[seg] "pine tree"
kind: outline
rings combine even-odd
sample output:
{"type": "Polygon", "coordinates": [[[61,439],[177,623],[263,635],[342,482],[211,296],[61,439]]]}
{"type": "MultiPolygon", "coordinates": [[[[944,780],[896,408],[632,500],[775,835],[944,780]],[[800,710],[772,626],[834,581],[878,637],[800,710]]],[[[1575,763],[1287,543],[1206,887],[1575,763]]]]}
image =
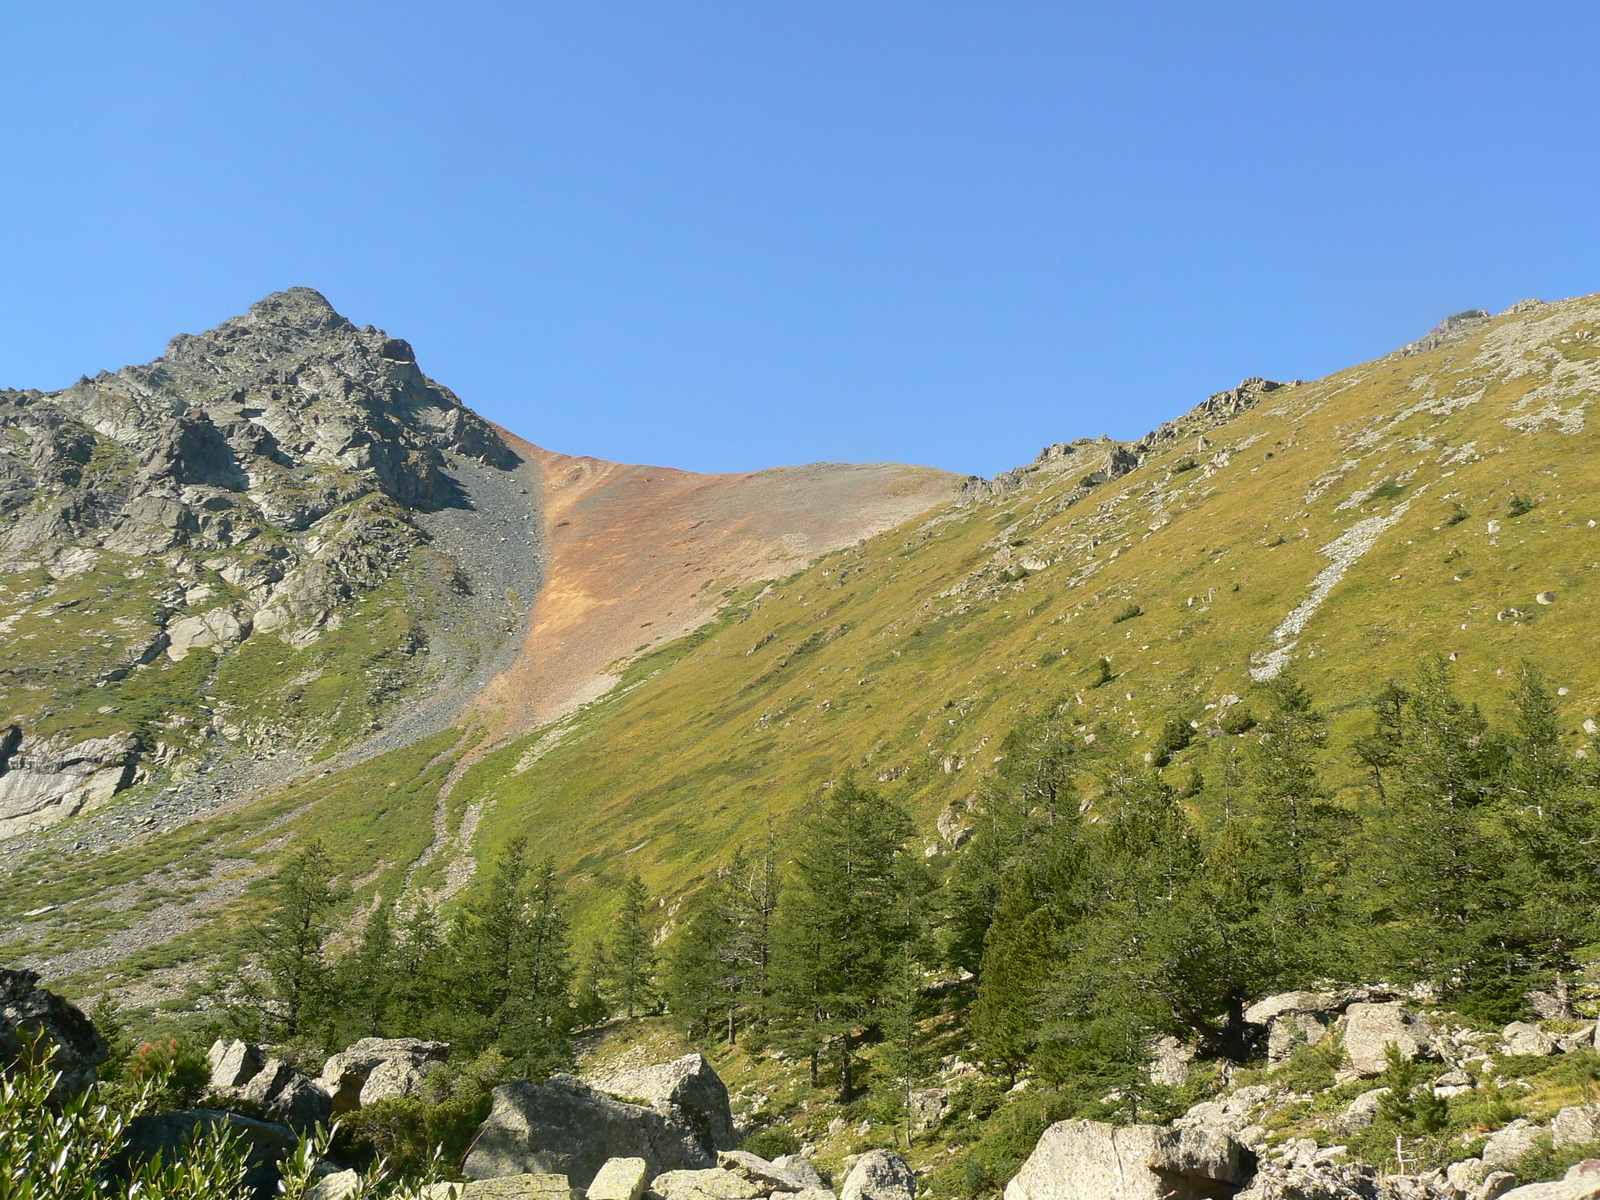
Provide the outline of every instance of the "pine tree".
{"type": "Polygon", "coordinates": [[[558,888],[553,861],[548,859],[532,871],[512,972],[513,990],[500,1018],[500,1049],[525,1078],[540,1079],[571,1064],[572,1056],[568,1033],[573,1022],[569,996],[572,980],[568,921],[558,888]]]}
{"type": "Polygon", "coordinates": [[[273,907],[264,920],[252,928],[258,963],[267,980],[267,993],[257,1001],[260,1017],[284,1039],[292,1039],[309,1032],[312,1023],[326,1014],[331,982],[325,948],[331,915],[344,894],[331,880],[334,872],[329,855],[320,841],[312,841],[278,872],[271,883],[273,907]]]}
{"type": "Polygon", "coordinates": [[[607,949],[604,940],[596,939],[590,946],[574,985],[574,1015],[575,1027],[593,1026],[605,1021],[612,1013],[604,991],[609,973],[607,949]]]}
{"type": "Polygon", "coordinates": [[[396,939],[389,1001],[394,1027],[407,1033],[430,1037],[447,1032],[448,1022],[441,1012],[441,997],[445,996],[448,973],[445,947],[441,941],[436,914],[427,902],[419,902],[405,922],[401,936],[396,939]]]}
{"type": "Polygon", "coordinates": [[[716,874],[698,898],[683,931],[676,940],[666,968],[666,987],[671,1009],[685,1026],[691,1040],[704,1045],[723,1030],[729,1042],[733,1042],[742,973],[737,947],[740,931],[734,903],[732,874],[744,865],[738,857],[730,869],[716,874]]]}
{"type": "Polygon", "coordinates": [[[654,1007],[657,1002],[655,974],[657,957],[645,917],[649,896],[640,876],[633,875],[625,885],[621,910],[617,919],[611,957],[611,990],[629,1019],[654,1007]]]}
{"type": "Polygon", "coordinates": [[[889,963],[915,931],[907,928],[905,894],[916,877],[904,868],[905,849],[913,831],[908,815],[898,806],[863,788],[847,775],[808,807],[800,833],[794,880],[778,909],[776,1024],[789,1044],[811,1055],[814,1078],[822,1048],[830,1043],[837,1053],[841,1097],[847,1102],[856,1096],[855,1060],[859,1046],[876,1021],[889,963]]]}
{"type": "Polygon", "coordinates": [[[1582,772],[1562,750],[1559,718],[1554,698],[1541,675],[1529,663],[1523,663],[1513,701],[1516,718],[1500,788],[1515,855],[1508,869],[1509,890],[1521,897],[1520,936],[1532,968],[1555,980],[1557,995],[1565,997],[1565,973],[1574,969],[1573,950],[1591,941],[1600,872],[1600,789],[1591,773],[1582,772]]]}
{"type": "Polygon", "coordinates": [[[395,988],[397,948],[393,923],[394,906],[377,897],[357,946],[340,960],[336,973],[335,991],[338,997],[335,1020],[343,1044],[368,1036],[389,1036],[395,988]]]}
{"type": "Polygon", "coordinates": [[[901,953],[892,961],[886,975],[880,1024],[882,1037],[873,1065],[893,1092],[894,1108],[902,1117],[902,1131],[907,1149],[911,1147],[914,1114],[912,1094],[934,1069],[935,1059],[923,1040],[919,1026],[925,1014],[921,967],[909,954],[901,953]]]}
{"type": "Polygon", "coordinates": [[[455,1039],[479,1050],[497,1041],[504,1028],[508,1004],[517,993],[519,961],[526,933],[524,888],[527,881],[526,839],[513,837],[496,861],[485,891],[465,904],[458,913],[450,931],[448,948],[452,990],[456,993],[460,1007],[455,1016],[455,1039]]]}
{"type": "Polygon", "coordinates": [[[1367,827],[1361,893],[1368,901],[1380,968],[1400,978],[1433,980],[1444,996],[1478,996],[1496,1011],[1504,1011],[1513,984],[1510,980],[1512,897],[1507,893],[1505,868],[1510,853],[1491,804],[1503,755],[1485,718],[1452,692],[1446,664],[1439,660],[1421,668],[1411,689],[1389,689],[1378,698],[1378,731],[1363,743],[1361,754],[1377,776],[1379,795],[1367,827]]]}

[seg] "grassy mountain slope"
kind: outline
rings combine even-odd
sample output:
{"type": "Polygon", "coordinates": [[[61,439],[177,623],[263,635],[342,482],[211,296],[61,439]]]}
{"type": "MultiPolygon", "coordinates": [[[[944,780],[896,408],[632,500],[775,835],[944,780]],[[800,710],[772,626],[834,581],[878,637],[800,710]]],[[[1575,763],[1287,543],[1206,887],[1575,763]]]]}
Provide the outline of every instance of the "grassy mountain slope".
{"type": "Polygon", "coordinates": [[[451,894],[513,834],[523,833],[566,874],[582,932],[598,929],[614,909],[621,880],[637,870],[660,901],[663,926],[710,871],[849,768],[908,802],[933,847],[938,816],[972,796],[1019,714],[1066,697],[1100,738],[1145,751],[1168,721],[1195,722],[1200,732],[1168,771],[1212,770],[1235,741],[1224,711],[1258,677],[1292,666],[1347,735],[1365,720],[1361,705],[1377,686],[1431,654],[1456,655],[1461,690],[1498,708],[1515,662],[1528,657],[1553,677],[1575,750],[1600,700],[1600,668],[1583,652],[1600,554],[1600,481],[1586,409],[1596,391],[1600,297],[1455,319],[1406,350],[1311,383],[1227,392],[1135,444],[1067,443],[935,513],[832,554],[778,583],[734,589],[716,621],[633,659],[610,694],[466,764],[492,726],[486,719],[265,797],[234,802],[203,824],[137,836],[93,860],[40,853],[15,867],[0,900],[11,956],[39,964],[81,993],[108,979],[130,987],[133,1000],[182,1008],[205,960],[236,947],[258,901],[252,886],[286,850],[318,834],[355,890],[356,910],[406,887],[451,894]],[[113,953],[117,931],[143,922],[137,957],[113,953]],[[1104,658],[1114,678],[1097,687],[1104,658]]]}
{"type": "Polygon", "coordinates": [[[1084,492],[1071,457],[1043,460],[1013,488],[840,552],[725,612],[715,628],[635,666],[633,685],[583,713],[559,735],[520,740],[477,765],[458,788],[457,803],[483,805],[479,856],[516,832],[558,859],[581,896],[639,869],[670,912],[728,854],[850,767],[904,798],[930,833],[939,811],[972,795],[1006,729],[1029,707],[1065,694],[1140,750],[1172,716],[1207,729],[1169,771],[1208,766],[1229,743],[1213,707],[1288,663],[1349,732],[1375,686],[1430,655],[1456,655],[1462,690],[1497,708],[1513,664],[1528,657],[1556,681],[1574,746],[1600,700],[1600,668],[1585,651],[1600,560],[1595,435],[1584,419],[1597,375],[1594,335],[1600,301],[1588,298],[1457,323],[1404,352],[1317,381],[1266,393],[1254,409],[1202,434],[1203,412],[1174,423],[1129,474],[1084,492]],[[1100,658],[1108,658],[1114,681],[1095,688],[1100,658]]]}

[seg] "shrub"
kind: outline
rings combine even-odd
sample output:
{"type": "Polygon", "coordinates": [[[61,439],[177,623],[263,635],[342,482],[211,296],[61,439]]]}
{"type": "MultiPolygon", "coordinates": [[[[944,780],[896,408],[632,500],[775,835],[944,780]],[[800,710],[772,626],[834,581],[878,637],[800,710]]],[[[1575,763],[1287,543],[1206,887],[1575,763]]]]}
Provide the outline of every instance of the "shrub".
{"type": "Polygon", "coordinates": [[[1458,503],[1453,504],[1453,510],[1443,521],[1443,527],[1450,527],[1463,522],[1468,519],[1469,515],[1465,509],[1458,503]]]}
{"type": "Polygon", "coordinates": [[[772,1126],[753,1133],[745,1139],[742,1145],[743,1150],[769,1160],[799,1152],[800,1142],[793,1132],[784,1126],[772,1126]]]}
{"type": "Polygon", "coordinates": [[[1512,518],[1520,517],[1535,508],[1535,501],[1514,492],[1507,503],[1506,516],[1512,518]]]}
{"type": "Polygon", "coordinates": [[[1188,720],[1180,716],[1173,716],[1166,721],[1152,749],[1154,766],[1164,767],[1170,762],[1173,755],[1189,746],[1193,736],[1193,731],[1188,720]]]}
{"type": "Polygon", "coordinates": [[[1098,688],[1111,682],[1114,678],[1109,659],[1102,657],[1096,662],[1096,677],[1090,686],[1098,688]]]}
{"type": "Polygon", "coordinates": [[[1243,734],[1255,726],[1256,722],[1247,705],[1240,704],[1232,706],[1222,712],[1218,721],[1219,727],[1226,733],[1232,735],[1243,734]]]}
{"type": "Polygon", "coordinates": [[[1142,607],[1136,603],[1130,603],[1111,619],[1113,625],[1144,615],[1142,607]]]}
{"type": "Polygon", "coordinates": [[[168,1033],[139,1044],[122,1065],[121,1074],[133,1088],[141,1089],[147,1086],[155,1088],[154,1102],[162,1107],[174,1109],[192,1107],[209,1083],[210,1066],[206,1055],[190,1042],[168,1033]]]}

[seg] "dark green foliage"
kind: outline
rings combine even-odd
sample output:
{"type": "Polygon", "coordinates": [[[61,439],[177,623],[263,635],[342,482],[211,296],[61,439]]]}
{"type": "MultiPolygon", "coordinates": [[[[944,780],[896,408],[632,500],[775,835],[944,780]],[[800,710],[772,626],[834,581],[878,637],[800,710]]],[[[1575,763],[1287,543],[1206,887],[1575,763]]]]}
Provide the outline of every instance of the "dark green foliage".
{"type": "Polygon", "coordinates": [[[1514,492],[1507,503],[1506,514],[1508,518],[1517,518],[1532,510],[1536,505],[1536,501],[1514,492]]]}
{"type": "Polygon", "coordinates": [[[1376,1119],[1404,1136],[1415,1137],[1434,1133],[1445,1127],[1448,1117],[1448,1107],[1445,1101],[1434,1096],[1430,1082],[1423,1074],[1420,1063],[1403,1058],[1394,1043],[1385,1046],[1386,1067],[1376,1086],[1390,1088],[1389,1092],[1380,1098],[1376,1119]]]}
{"type": "Polygon", "coordinates": [[[251,929],[258,965],[266,977],[266,988],[248,990],[231,1011],[243,1020],[246,1033],[290,1041],[308,1032],[315,1022],[327,1016],[333,994],[331,972],[324,951],[334,910],[344,896],[342,890],[330,881],[334,875],[331,859],[320,841],[314,841],[288,861],[271,882],[273,906],[268,916],[251,929]]]}
{"type": "Polygon", "coordinates": [[[901,807],[862,787],[848,774],[809,806],[798,834],[794,878],[778,908],[774,940],[772,1020],[776,1037],[811,1061],[815,1081],[825,1047],[835,1056],[840,1094],[847,1103],[858,1095],[857,1053],[866,1035],[878,1025],[894,956],[917,939],[911,898],[925,887],[918,865],[905,850],[914,829],[901,807]]]}
{"type": "Polygon", "coordinates": [[[1109,659],[1102,657],[1095,663],[1095,678],[1090,685],[1097,688],[1111,682],[1114,678],[1109,659]]]}
{"type": "Polygon", "coordinates": [[[616,932],[609,961],[611,990],[619,1006],[631,1020],[638,1013],[653,1008],[657,1002],[655,975],[656,957],[651,935],[644,918],[649,897],[642,880],[635,874],[625,885],[622,904],[616,925],[616,932]]]}
{"type": "Polygon", "coordinates": [[[1454,503],[1451,511],[1444,519],[1442,523],[1443,527],[1450,527],[1461,523],[1467,520],[1470,514],[1458,503],[1454,503]]]}
{"type": "Polygon", "coordinates": [[[1381,501],[1396,498],[1404,493],[1404,487],[1392,479],[1386,479],[1369,495],[1368,502],[1381,501]]]}
{"type": "Polygon", "coordinates": [[[766,1159],[770,1161],[778,1157],[798,1153],[801,1147],[799,1140],[788,1128],[780,1126],[773,1126],[750,1134],[742,1144],[742,1149],[766,1159]]]}
{"type": "Polygon", "coordinates": [[[1187,748],[1192,743],[1193,733],[1189,718],[1179,715],[1174,715],[1166,720],[1152,748],[1153,764],[1159,768],[1168,765],[1175,754],[1187,748]]]}
{"type": "Polygon", "coordinates": [[[1113,616],[1111,624],[1115,625],[1143,615],[1143,608],[1136,603],[1130,602],[1126,607],[1113,616]]]}

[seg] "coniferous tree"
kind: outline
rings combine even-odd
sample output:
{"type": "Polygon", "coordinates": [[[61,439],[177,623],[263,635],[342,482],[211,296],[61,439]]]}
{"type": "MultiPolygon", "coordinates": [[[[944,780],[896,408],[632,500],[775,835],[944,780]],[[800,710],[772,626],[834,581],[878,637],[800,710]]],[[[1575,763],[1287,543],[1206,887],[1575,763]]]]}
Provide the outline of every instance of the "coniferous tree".
{"type": "Polygon", "coordinates": [[[391,1036],[390,1022],[395,996],[397,946],[394,934],[393,905],[385,903],[378,897],[364,927],[359,944],[339,961],[335,974],[335,990],[338,1000],[333,1017],[341,1045],[368,1036],[391,1036]]]}
{"type": "Polygon", "coordinates": [[[302,1036],[326,1013],[331,981],[325,950],[331,916],[343,893],[332,881],[333,869],[331,859],[320,841],[312,841],[275,875],[271,888],[273,908],[252,931],[258,963],[268,982],[265,995],[246,997],[246,1003],[254,1007],[263,1024],[286,1040],[302,1036]]]}
{"type": "Polygon", "coordinates": [[[611,1008],[605,994],[606,981],[609,975],[609,968],[606,943],[597,938],[590,946],[574,985],[574,1019],[576,1026],[592,1026],[605,1021],[611,1014],[611,1008]]]}
{"type": "Polygon", "coordinates": [[[948,957],[952,966],[981,976],[985,939],[999,905],[1003,879],[1010,868],[1030,855],[1040,834],[1063,821],[1077,820],[1074,784],[1078,769],[1078,755],[1066,721],[1053,711],[1025,720],[1007,734],[1000,747],[1001,767],[983,786],[974,820],[974,838],[954,867],[948,889],[948,957]]]}
{"type": "Polygon", "coordinates": [[[905,894],[917,878],[904,867],[905,850],[912,833],[911,821],[899,806],[862,787],[848,774],[808,808],[801,828],[793,882],[779,907],[776,1016],[783,1038],[812,1056],[814,1076],[820,1051],[830,1043],[837,1056],[841,1097],[847,1101],[857,1095],[856,1058],[861,1042],[876,1022],[888,965],[900,947],[912,939],[915,931],[907,927],[905,894]]]}
{"type": "Polygon", "coordinates": [[[517,994],[519,962],[526,934],[526,886],[529,868],[526,859],[526,839],[513,837],[496,861],[484,892],[466,903],[456,915],[448,939],[448,956],[452,990],[457,994],[459,1007],[455,1017],[454,1038],[477,1050],[497,1042],[504,1029],[510,1002],[517,994]]]}
{"type": "Polygon", "coordinates": [[[1569,1009],[1565,974],[1574,969],[1573,950],[1593,940],[1593,924],[1600,895],[1600,789],[1592,772],[1583,772],[1563,751],[1556,701],[1541,675],[1529,664],[1523,663],[1513,701],[1515,717],[1507,766],[1501,780],[1507,824],[1515,852],[1509,872],[1510,891],[1520,898],[1520,935],[1531,969],[1553,982],[1563,1007],[1569,1009]]]}
{"type": "Polygon", "coordinates": [[[432,906],[420,901],[405,921],[401,936],[396,940],[389,1003],[395,1028],[411,1035],[432,1036],[447,1032],[441,1013],[440,997],[445,994],[446,976],[445,948],[440,937],[437,918],[432,906]]]}
{"type": "Polygon", "coordinates": [[[1445,662],[1424,665],[1410,689],[1390,689],[1380,696],[1376,710],[1379,730],[1360,745],[1360,755],[1375,772],[1381,790],[1366,829],[1367,849],[1362,894],[1369,898],[1378,968],[1398,977],[1432,981],[1444,996],[1476,996],[1493,1011],[1505,1012],[1515,986],[1509,973],[1514,955],[1510,897],[1505,872],[1509,848],[1500,832],[1492,802],[1502,757],[1492,729],[1478,710],[1453,694],[1445,662]]]}
{"type": "Polygon", "coordinates": [[[911,1146],[914,1114],[913,1093],[934,1069],[935,1059],[922,1038],[920,1026],[925,1014],[921,967],[910,954],[902,952],[893,959],[886,974],[880,1027],[882,1036],[874,1064],[892,1098],[891,1110],[900,1116],[901,1130],[908,1150],[911,1146]]]}
{"type": "Polygon", "coordinates": [[[573,1020],[569,998],[572,980],[568,923],[559,892],[553,861],[547,859],[532,871],[512,973],[513,991],[500,1018],[499,1048],[525,1078],[541,1079],[572,1064],[568,1034],[573,1020]]]}
{"type": "Polygon", "coordinates": [[[657,957],[645,917],[649,896],[641,878],[635,874],[625,885],[622,906],[616,924],[610,960],[612,994],[629,1019],[654,1007],[657,1002],[655,974],[657,957]]]}
{"type": "Polygon", "coordinates": [[[734,1039],[742,979],[742,962],[738,953],[739,923],[734,901],[734,872],[743,867],[742,860],[737,857],[732,867],[715,875],[700,896],[667,962],[665,983],[671,1009],[685,1025],[690,1038],[703,1045],[721,1032],[730,1044],[734,1039]]]}

